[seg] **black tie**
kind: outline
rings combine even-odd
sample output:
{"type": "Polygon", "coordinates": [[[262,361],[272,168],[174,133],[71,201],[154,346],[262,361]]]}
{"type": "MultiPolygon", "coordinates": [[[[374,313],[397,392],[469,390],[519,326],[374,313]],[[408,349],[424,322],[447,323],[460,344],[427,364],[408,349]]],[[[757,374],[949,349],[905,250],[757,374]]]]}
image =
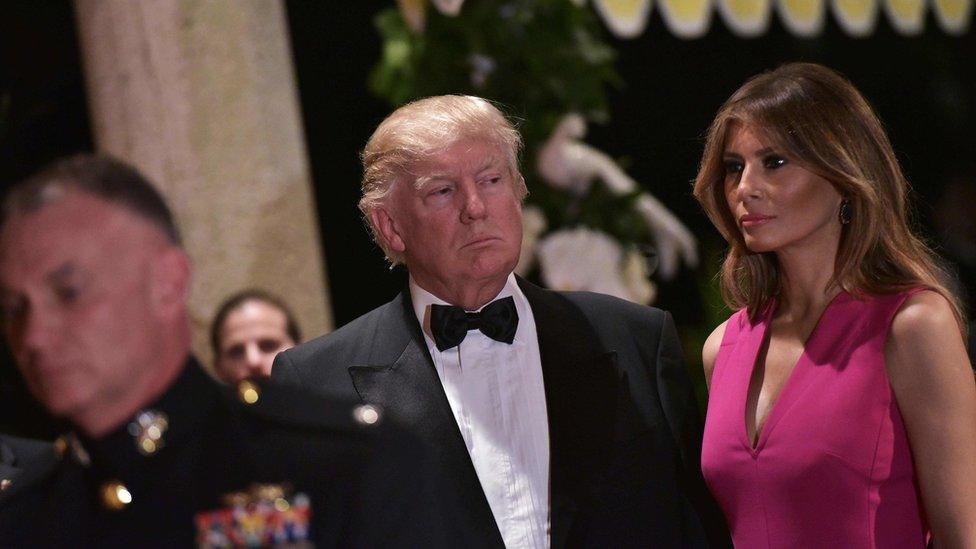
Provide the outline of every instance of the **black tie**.
{"type": "Polygon", "coordinates": [[[513,343],[518,323],[518,316],[513,298],[509,296],[495,301],[487,305],[479,312],[466,312],[462,307],[431,304],[430,329],[438,350],[443,352],[460,344],[470,330],[479,330],[491,339],[509,344],[513,343]]]}

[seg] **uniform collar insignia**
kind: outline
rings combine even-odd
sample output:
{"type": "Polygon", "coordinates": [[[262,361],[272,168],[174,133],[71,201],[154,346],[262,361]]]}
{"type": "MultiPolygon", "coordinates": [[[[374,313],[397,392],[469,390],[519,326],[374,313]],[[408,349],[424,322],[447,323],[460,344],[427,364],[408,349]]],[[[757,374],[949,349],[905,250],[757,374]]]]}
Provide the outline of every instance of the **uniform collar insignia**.
{"type": "Polygon", "coordinates": [[[165,445],[164,435],[169,425],[168,419],[166,414],[157,410],[147,409],[138,413],[136,417],[128,426],[128,432],[134,437],[137,450],[144,456],[149,456],[154,454],[165,445]]]}

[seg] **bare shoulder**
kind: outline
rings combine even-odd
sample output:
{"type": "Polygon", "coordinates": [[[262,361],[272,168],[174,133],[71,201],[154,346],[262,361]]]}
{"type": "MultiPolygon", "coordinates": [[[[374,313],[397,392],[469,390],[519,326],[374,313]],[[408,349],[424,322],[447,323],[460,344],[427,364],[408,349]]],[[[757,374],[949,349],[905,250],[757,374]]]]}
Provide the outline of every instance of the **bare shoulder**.
{"type": "Polygon", "coordinates": [[[949,342],[962,344],[961,331],[951,306],[947,299],[937,292],[926,290],[914,294],[905,301],[893,318],[887,345],[888,351],[898,351],[898,354],[918,354],[923,357],[930,349],[942,347],[949,342]]]}
{"type": "Polygon", "coordinates": [[[894,316],[885,350],[887,371],[894,388],[925,387],[914,383],[925,379],[945,381],[966,377],[973,377],[959,325],[952,308],[947,299],[937,292],[924,290],[909,297],[894,316]]]}
{"type": "Polygon", "coordinates": [[[960,330],[950,303],[937,292],[923,291],[909,297],[894,316],[885,347],[886,372],[907,431],[926,514],[931,518],[933,535],[940,546],[963,548],[965,540],[976,539],[976,463],[972,457],[976,452],[976,384],[960,330]]]}
{"type": "Polygon", "coordinates": [[[891,338],[916,338],[920,336],[926,337],[941,333],[948,335],[961,333],[951,305],[947,299],[936,291],[924,290],[911,295],[903,304],[894,316],[891,328],[891,338]]]}
{"type": "Polygon", "coordinates": [[[724,335],[729,320],[727,320],[715,328],[705,341],[702,351],[702,357],[704,373],[706,384],[710,387],[711,378],[715,363],[724,335]]]}

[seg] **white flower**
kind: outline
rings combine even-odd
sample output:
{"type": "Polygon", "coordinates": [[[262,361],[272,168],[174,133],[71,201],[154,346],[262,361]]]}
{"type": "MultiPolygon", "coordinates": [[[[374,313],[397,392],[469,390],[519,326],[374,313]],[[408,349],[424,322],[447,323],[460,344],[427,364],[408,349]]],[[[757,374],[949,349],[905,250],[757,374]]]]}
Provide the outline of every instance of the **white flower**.
{"type": "Polygon", "coordinates": [[[602,293],[645,304],[654,296],[654,288],[647,276],[646,264],[637,250],[625,254],[619,242],[604,233],[584,227],[555,231],[539,242],[537,253],[543,282],[548,287],[559,290],[581,290],[602,293]]]}
{"type": "Polygon", "coordinates": [[[538,152],[536,168],[543,180],[551,186],[581,196],[589,192],[593,180],[600,176],[600,170],[595,164],[605,164],[602,153],[580,141],[586,135],[587,127],[585,119],[577,113],[569,113],[562,118],[538,152]]]}
{"type": "Polygon", "coordinates": [[[520,255],[518,264],[515,269],[516,273],[523,276],[532,268],[535,260],[537,242],[540,235],[547,229],[548,225],[547,219],[540,208],[530,205],[523,206],[522,215],[523,234],[520,255]]]}
{"type": "Polygon", "coordinates": [[[650,275],[646,256],[638,249],[631,247],[624,257],[621,273],[625,285],[629,292],[631,301],[643,304],[649,304],[653,302],[656,296],[656,288],[650,279],[650,275]]]}
{"type": "MultiPolygon", "coordinates": [[[[587,130],[585,119],[575,112],[564,116],[540,149],[537,158],[537,170],[544,181],[554,188],[564,190],[576,196],[583,196],[589,192],[594,180],[600,180],[613,195],[622,196],[639,190],[640,186],[620,168],[614,160],[603,152],[581,141],[587,130]]],[[[635,204],[635,209],[646,221],[654,239],[660,261],[659,275],[666,280],[673,279],[678,271],[681,261],[693,268],[698,265],[697,242],[693,235],[670,210],[647,192],[640,192],[635,204]]]]}

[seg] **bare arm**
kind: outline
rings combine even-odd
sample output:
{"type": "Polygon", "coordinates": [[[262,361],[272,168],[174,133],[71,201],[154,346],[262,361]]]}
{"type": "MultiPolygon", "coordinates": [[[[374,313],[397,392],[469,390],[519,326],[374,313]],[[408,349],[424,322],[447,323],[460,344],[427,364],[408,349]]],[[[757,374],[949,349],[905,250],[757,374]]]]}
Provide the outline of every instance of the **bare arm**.
{"type": "Polygon", "coordinates": [[[707,387],[710,388],[712,373],[714,368],[715,362],[725,331],[728,319],[713,330],[713,331],[706,340],[702,350],[702,357],[704,373],[707,387]]]}
{"type": "Polygon", "coordinates": [[[906,427],[919,481],[923,505],[930,522],[937,547],[976,548],[976,384],[957,323],[948,302],[936,292],[924,291],[911,296],[895,316],[886,346],[886,370],[906,427]]]}

